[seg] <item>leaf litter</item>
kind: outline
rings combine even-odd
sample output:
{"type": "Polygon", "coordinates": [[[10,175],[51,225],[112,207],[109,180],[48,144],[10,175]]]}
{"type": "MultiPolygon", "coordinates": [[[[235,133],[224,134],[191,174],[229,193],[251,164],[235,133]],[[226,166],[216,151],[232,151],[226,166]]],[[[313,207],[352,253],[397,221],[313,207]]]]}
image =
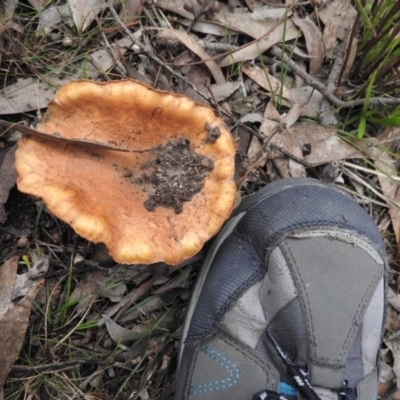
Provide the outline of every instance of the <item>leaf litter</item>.
{"type": "MultiPolygon", "coordinates": [[[[3,86],[0,91],[0,112],[4,120],[30,125],[36,123],[59,86],[76,79],[106,80],[133,77],[160,89],[183,93],[211,106],[224,119],[237,143],[236,178],[240,192],[247,196],[271,181],[287,177],[310,176],[336,182],[367,208],[384,234],[389,229],[393,237],[386,235],[391,260],[399,259],[400,194],[398,190],[398,129],[392,128],[378,132],[372,128],[362,140],[353,139],[352,132],[319,124],[324,100],[336,105],[350,104],[352,68],[358,49],[357,40],[350,40],[345,57],[338,50],[340,44],[348,40],[358,13],[349,0],[337,0],[301,5],[281,2],[275,7],[256,0],[201,7],[201,1],[159,0],[152,6],[139,0],[127,0],[122,8],[119,2],[69,0],[67,4],[28,0],[32,7],[29,12],[21,1],[9,0],[3,4],[5,18],[0,21],[1,67],[3,86]],[[329,82],[331,67],[342,56],[341,81],[329,82]],[[273,46],[285,51],[295,66],[287,64],[273,46]],[[23,24],[21,15],[29,15],[32,24],[23,24]],[[40,55],[32,56],[31,47],[40,55]]],[[[97,257],[98,247],[76,236],[70,228],[50,215],[41,202],[23,195],[13,188],[15,181],[12,158],[18,127],[2,127],[0,139],[0,276],[0,338],[11,341],[0,374],[7,398],[16,399],[28,380],[38,385],[37,394],[54,393],[49,381],[39,382],[36,370],[53,380],[67,397],[72,389],[62,380],[69,379],[77,393],[105,398],[172,398],[179,336],[190,290],[202,253],[174,268],[164,264],[127,266],[117,265],[107,256],[97,257]],[[56,371],[65,371],[63,378],[56,371]]],[[[387,390],[399,376],[400,354],[396,339],[400,327],[398,290],[389,289],[388,332],[381,380],[387,390]]],[[[154,164],[144,169],[141,176],[126,179],[142,179],[146,185],[156,185],[167,198],[161,180],[181,170],[171,162],[177,153],[167,151],[171,166],[159,168],[154,164]]],[[[167,204],[150,194],[148,201],[180,211],[181,202],[174,193],[167,204]]],[[[339,122],[344,114],[339,110],[335,116],[339,122]]],[[[103,143],[80,143],[84,146],[99,145],[103,143]]]]}

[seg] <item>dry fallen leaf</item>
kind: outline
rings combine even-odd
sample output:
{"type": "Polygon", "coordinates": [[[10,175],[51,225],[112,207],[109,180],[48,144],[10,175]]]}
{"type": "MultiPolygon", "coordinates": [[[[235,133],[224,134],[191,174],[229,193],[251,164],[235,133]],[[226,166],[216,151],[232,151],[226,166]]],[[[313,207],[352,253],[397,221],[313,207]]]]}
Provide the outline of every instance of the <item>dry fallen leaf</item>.
{"type": "Polygon", "coordinates": [[[252,13],[248,14],[255,20],[274,19],[276,19],[281,18],[287,16],[285,17],[290,17],[292,13],[291,10],[283,7],[273,7],[266,5],[268,6],[255,7],[252,13]]]}
{"type": "MultiPolygon", "coordinates": [[[[220,67],[228,66],[238,62],[251,60],[258,57],[261,54],[274,45],[281,42],[284,34],[286,42],[298,37],[298,30],[289,18],[286,23],[273,20],[254,20],[245,8],[238,8],[230,9],[226,4],[220,4],[220,10],[213,15],[213,19],[207,22],[208,24],[213,23],[219,25],[224,29],[223,36],[227,36],[226,29],[228,29],[246,34],[254,39],[264,38],[248,46],[225,57],[219,64],[220,67]]],[[[161,0],[157,2],[157,6],[174,12],[186,18],[193,19],[193,15],[185,11],[183,7],[185,0],[161,0]]],[[[201,17],[200,22],[204,22],[201,17]]]]}
{"type": "MultiPolygon", "coordinates": [[[[15,83],[0,90],[0,101],[1,105],[0,114],[13,114],[22,113],[39,109],[46,108],[49,102],[53,97],[57,88],[73,80],[84,79],[95,80],[103,71],[107,71],[115,64],[115,60],[107,49],[102,49],[89,54],[86,60],[72,65],[75,74],[69,74],[61,78],[59,73],[40,77],[40,79],[28,78],[20,80],[15,83]]],[[[120,48],[121,55],[126,52],[126,46],[132,45],[132,41],[128,38],[123,38],[116,43],[120,48]]]]}
{"type": "Polygon", "coordinates": [[[302,109],[302,116],[316,117],[320,114],[320,109],[323,98],[322,94],[313,88],[309,86],[302,86],[304,87],[299,87],[288,89],[291,98],[293,102],[300,104],[305,106],[302,109]]]}
{"type": "Polygon", "coordinates": [[[289,90],[284,86],[282,88],[281,82],[267,71],[257,66],[252,65],[249,63],[244,63],[242,66],[242,71],[247,75],[254,81],[263,88],[276,96],[282,95],[282,97],[290,102],[292,101],[289,90]]]}
{"type": "MultiPolygon", "coordinates": [[[[272,144],[274,144],[284,149],[289,153],[300,159],[303,159],[301,144],[297,137],[295,132],[291,128],[299,118],[302,112],[302,107],[298,104],[294,105],[287,114],[280,115],[274,106],[272,100],[268,104],[264,113],[264,120],[260,127],[260,131],[267,139],[272,144]],[[284,128],[278,129],[280,124],[284,128]]],[[[268,155],[269,159],[276,158],[275,163],[281,174],[287,178],[305,176],[305,171],[304,166],[289,158],[282,159],[282,154],[278,150],[274,151],[270,151],[268,155]]]]}
{"type": "Polygon", "coordinates": [[[211,85],[211,90],[216,101],[217,102],[223,101],[233,94],[236,90],[238,90],[242,83],[241,81],[238,81],[234,82],[226,82],[218,84],[215,84],[211,85]]]}
{"type": "Polygon", "coordinates": [[[372,155],[376,169],[385,175],[379,174],[378,178],[382,192],[387,198],[393,201],[393,203],[387,203],[392,224],[397,243],[400,245],[400,204],[399,181],[392,178],[398,179],[396,164],[397,160],[390,155],[390,145],[391,141],[399,137],[400,129],[397,127],[388,127],[378,136],[377,141],[384,143],[378,147],[380,148],[372,148],[365,151],[366,155],[372,155]],[[393,205],[397,203],[397,207],[393,205]]]}
{"type": "Polygon", "coordinates": [[[303,20],[296,15],[294,15],[292,19],[293,23],[302,31],[305,38],[308,53],[309,57],[309,74],[314,76],[319,74],[325,57],[325,51],[320,30],[311,19],[307,15],[303,20]]]}
{"type": "Polygon", "coordinates": [[[33,285],[24,297],[16,303],[12,301],[17,275],[18,257],[14,256],[3,263],[0,268],[0,343],[8,345],[2,347],[2,360],[0,364],[0,386],[3,385],[15,361],[24,338],[29,320],[32,304],[40,287],[44,281],[32,281],[33,285]]]}
{"type": "Polygon", "coordinates": [[[72,25],[73,23],[71,13],[68,4],[65,4],[61,6],[56,6],[52,5],[49,7],[42,10],[39,14],[39,21],[37,31],[42,33],[48,34],[63,21],[66,25],[72,25]]]}
{"type": "Polygon", "coordinates": [[[20,297],[27,295],[30,290],[36,285],[37,279],[47,271],[49,267],[49,258],[46,256],[38,257],[34,252],[31,255],[32,264],[29,269],[27,273],[21,274],[16,275],[15,285],[12,296],[12,301],[20,297]]]}
{"type": "Polygon", "coordinates": [[[333,52],[337,39],[344,40],[350,32],[357,16],[357,12],[353,6],[351,0],[333,0],[325,3],[325,6],[319,9],[318,14],[325,26],[323,33],[323,41],[325,46],[326,56],[330,58],[334,56],[333,52]]]}
{"type": "Polygon", "coordinates": [[[198,39],[190,35],[183,31],[179,31],[174,29],[163,29],[170,34],[174,36],[182,42],[187,48],[198,56],[201,60],[205,61],[205,64],[208,68],[215,79],[216,83],[224,83],[225,79],[219,66],[215,62],[210,60],[211,56],[207,54],[205,50],[198,44],[198,39]]]}
{"type": "Polygon", "coordinates": [[[8,146],[4,148],[0,149],[0,224],[4,223],[7,217],[4,209],[4,205],[7,201],[10,189],[15,185],[16,179],[16,174],[14,166],[15,160],[15,153],[16,147],[15,145],[11,147],[8,146]]]}
{"type": "Polygon", "coordinates": [[[48,2],[48,0],[28,0],[31,5],[37,10],[41,10],[48,2]]]}
{"type": "Polygon", "coordinates": [[[299,141],[302,145],[314,143],[320,141],[326,140],[336,135],[336,129],[317,124],[310,123],[306,122],[302,122],[293,124],[293,129],[299,141]]]}
{"type": "Polygon", "coordinates": [[[343,68],[342,79],[342,81],[346,81],[350,72],[352,69],[357,53],[358,45],[358,41],[353,38],[351,42],[351,44],[347,50],[348,54],[347,57],[346,62],[343,68]]]}
{"type": "Polygon", "coordinates": [[[3,4],[0,5],[0,11],[3,15],[0,15],[0,26],[12,18],[15,10],[18,5],[18,0],[4,0],[3,4]]]}
{"type": "Polygon", "coordinates": [[[11,301],[14,289],[16,278],[17,269],[19,256],[13,256],[7,260],[3,263],[0,269],[0,321],[3,316],[12,306],[11,301]]]}
{"type": "Polygon", "coordinates": [[[305,161],[313,165],[317,165],[326,164],[331,162],[340,160],[348,158],[359,158],[363,155],[354,147],[337,136],[333,136],[325,140],[317,142],[311,145],[311,150],[310,154],[305,157],[305,161]]]}
{"type": "Polygon", "coordinates": [[[137,325],[131,329],[127,329],[118,324],[114,321],[107,315],[103,313],[102,317],[105,322],[107,330],[112,340],[116,343],[121,343],[123,344],[130,341],[138,339],[150,328],[145,325],[137,325]]]}
{"type": "MultiPolygon", "coordinates": [[[[289,40],[291,40],[297,37],[297,31],[292,22],[288,19],[286,26],[282,23],[275,27],[273,27],[271,32],[261,39],[254,43],[237,51],[233,52],[227,56],[219,63],[220,67],[225,67],[237,63],[245,61],[257,59],[260,55],[275,45],[281,42],[283,36],[289,40]]],[[[249,24],[253,24],[258,21],[253,21],[249,24]]],[[[268,32],[266,28],[264,34],[268,32]]],[[[266,20],[262,22],[268,21],[266,20]]]]}
{"type": "Polygon", "coordinates": [[[135,20],[143,13],[144,9],[143,4],[143,0],[125,0],[123,6],[121,7],[120,16],[121,20],[127,23],[131,22],[135,20]]]}
{"type": "Polygon", "coordinates": [[[84,32],[96,18],[97,14],[105,8],[106,8],[106,3],[102,0],[84,0],[86,1],[78,0],[68,0],[69,9],[70,9],[74,23],[76,27],[80,32],[84,32]]]}

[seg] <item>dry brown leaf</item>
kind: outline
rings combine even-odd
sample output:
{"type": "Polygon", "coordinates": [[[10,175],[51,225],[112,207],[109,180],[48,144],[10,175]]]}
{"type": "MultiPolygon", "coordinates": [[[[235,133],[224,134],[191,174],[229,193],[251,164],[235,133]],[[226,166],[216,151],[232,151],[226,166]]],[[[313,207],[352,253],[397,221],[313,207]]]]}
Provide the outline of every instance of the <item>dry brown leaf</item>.
{"type": "Polygon", "coordinates": [[[166,304],[160,296],[152,296],[142,304],[130,312],[125,314],[117,320],[121,323],[125,322],[134,321],[142,315],[155,311],[161,308],[166,306],[166,304]]]}
{"type": "Polygon", "coordinates": [[[306,122],[301,122],[293,124],[293,129],[295,133],[297,138],[302,145],[315,143],[321,141],[326,140],[336,135],[336,129],[317,124],[310,123],[306,122]]]}
{"type": "Polygon", "coordinates": [[[181,41],[187,48],[198,56],[201,60],[205,61],[205,65],[206,65],[213,76],[216,83],[224,83],[225,79],[219,66],[213,61],[207,61],[212,57],[198,44],[198,39],[190,35],[185,32],[172,29],[163,29],[181,41]]]}
{"type": "Polygon", "coordinates": [[[120,15],[121,20],[127,23],[131,22],[135,20],[142,14],[144,9],[142,0],[125,0],[124,3],[121,8],[120,15]]]}
{"type": "Polygon", "coordinates": [[[278,111],[276,109],[274,105],[272,100],[271,99],[268,103],[264,112],[264,118],[262,123],[260,127],[260,132],[267,140],[270,138],[271,134],[279,124],[280,115],[278,111]]]}
{"type": "Polygon", "coordinates": [[[101,0],[84,0],[86,1],[78,0],[68,0],[69,9],[70,9],[74,23],[76,27],[80,32],[84,32],[90,25],[95,19],[98,13],[107,7],[105,1],[101,0]]]}
{"type": "MultiPolygon", "coordinates": [[[[276,28],[277,21],[273,20],[269,20],[257,21],[252,18],[245,8],[235,8],[234,10],[230,10],[227,5],[221,4],[221,8],[219,12],[215,13],[212,22],[217,23],[221,25],[245,34],[255,39],[256,39],[264,35],[270,31],[272,36],[276,37],[278,33],[274,31],[278,30],[281,35],[279,40],[275,39],[277,43],[282,41],[284,24],[283,22],[276,28]]],[[[286,21],[286,26],[285,37],[287,41],[297,37],[298,31],[290,19],[286,21]]]]}
{"type": "Polygon", "coordinates": [[[348,158],[362,158],[363,156],[361,152],[357,152],[356,148],[346,142],[340,138],[336,136],[332,136],[326,140],[315,142],[311,147],[311,153],[305,157],[305,161],[313,165],[327,164],[331,162],[348,158]]]}
{"type": "Polygon", "coordinates": [[[12,256],[1,265],[0,270],[0,321],[3,316],[12,306],[12,297],[15,285],[19,256],[12,256]]]}
{"type": "MultiPolygon", "coordinates": [[[[0,91],[0,104],[1,102],[0,114],[13,114],[31,111],[47,107],[48,103],[53,97],[57,88],[70,81],[84,78],[94,80],[104,71],[108,70],[115,64],[115,60],[107,49],[101,49],[90,54],[86,61],[73,65],[74,74],[69,74],[61,79],[59,73],[40,77],[42,78],[38,79],[29,78],[21,80],[1,90],[0,91]]],[[[126,46],[130,46],[133,42],[128,38],[123,38],[116,43],[120,48],[121,55],[126,52],[126,46]]]]}
{"type": "Polygon", "coordinates": [[[294,15],[292,19],[293,23],[301,30],[305,38],[306,44],[307,49],[309,57],[309,74],[314,76],[319,74],[325,57],[325,51],[321,33],[320,30],[311,19],[307,15],[303,20],[296,15],[294,15]]]}
{"type": "Polygon", "coordinates": [[[285,17],[290,17],[292,13],[291,11],[286,8],[282,7],[273,7],[266,5],[268,6],[265,6],[255,7],[252,13],[248,14],[255,20],[273,19],[277,19],[280,18],[287,16],[285,17]]]}
{"type": "Polygon", "coordinates": [[[36,285],[37,279],[47,271],[49,266],[49,259],[47,256],[37,257],[35,253],[31,254],[32,264],[27,273],[17,275],[16,278],[15,286],[13,291],[12,300],[14,300],[20,297],[24,296],[36,285]]]}
{"type": "Polygon", "coordinates": [[[15,10],[18,5],[18,0],[5,0],[0,6],[0,26],[5,22],[12,18],[15,10]]]}
{"type": "Polygon", "coordinates": [[[400,330],[400,320],[398,314],[398,312],[393,308],[389,306],[387,309],[386,329],[387,329],[392,332],[396,332],[400,330]]]}
{"type": "Polygon", "coordinates": [[[37,29],[39,33],[44,32],[42,33],[48,34],[63,21],[65,23],[68,25],[72,25],[73,23],[71,13],[68,4],[65,4],[61,6],[55,6],[51,5],[51,6],[42,10],[39,14],[39,21],[37,29]]]}
{"type": "Polygon", "coordinates": [[[240,118],[240,122],[243,123],[259,123],[261,124],[264,120],[263,116],[261,114],[257,113],[248,113],[250,114],[245,114],[244,116],[240,118]]]}
{"type": "MultiPolygon", "coordinates": [[[[237,32],[230,29],[227,29],[222,26],[216,24],[211,22],[205,21],[197,21],[193,27],[193,31],[216,36],[227,37],[227,36],[231,38],[235,36],[237,32]]],[[[191,24],[193,17],[190,19],[184,19],[179,22],[186,27],[191,24]]]]}
{"type": "MultiPolygon", "coordinates": [[[[258,21],[253,19],[246,9],[242,8],[238,8],[230,9],[226,4],[220,4],[220,11],[214,14],[212,21],[206,22],[217,24],[224,29],[228,29],[246,34],[256,40],[269,32],[271,33],[259,41],[234,53],[229,56],[225,57],[219,65],[222,67],[231,65],[236,62],[251,60],[257,57],[271,47],[276,44],[281,42],[284,34],[286,42],[296,38],[299,32],[290,19],[286,21],[286,24],[282,23],[277,26],[277,20],[266,20],[258,21]]],[[[161,0],[156,3],[160,7],[174,12],[188,19],[193,19],[193,15],[183,9],[184,0],[161,0]]],[[[226,36],[226,30],[223,35],[226,36]]]]}
{"type": "MultiPolygon", "coordinates": [[[[302,113],[300,104],[294,105],[287,114],[280,115],[274,106],[272,101],[269,101],[264,113],[264,120],[260,127],[260,131],[267,139],[271,143],[277,145],[301,160],[303,157],[301,148],[301,144],[297,137],[295,132],[291,128],[298,119],[302,113]],[[284,124],[285,129],[276,131],[279,124],[284,124]],[[271,132],[274,135],[271,137],[271,132]]],[[[270,151],[268,155],[269,158],[277,158],[275,162],[281,173],[285,178],[306,176],[304,166],[288,158],[281,159],[283,154],[278,151],[270,151]]]]}
{"type": "Polygon", "coordinates": [[[247,154],[248,158],[248,165],[252,165],[253,168],[256,169],[265,165],[267,158],[267,154],[264,150],[260,157],[260,150],[261,152],[263,146],[259,139],[256,137],[254,135],[250,143],[247,154]]]}
{"type": "Polygon", "coordinates": [[[380,175],[379,173],[378,178],[382,192],[387,198],[393,201],[393,203],[387,203],[391,220],[397,243],[400,244],[400,203],[399,182],[394,180],[393,178],[398,178],[396,166],[396,161],[385,149],[389,150],[391,141],[399,137],[400,128],[396,127],[388,127],[378,136],[377,141],[382,143],[379,148],[372,148],[365,151],[366,155],[372,155],[376,169],[384,174],[385,176],[380,175]],[[397,207],[393,205],[397,203],[397,207]]]}
{"type": "Polygon", "coordinates": [[[295,103],[289,111],[289,112],[281,116],[281,122],[285,124],[286,129],[291,128],[294,124],[299,118],[302,114],[302,110],[303,106],[299,103],[295,103]]]}
{"type": "MultiPolygon", "coordinates": [[[[393,364],[392,371],[397,379],[398,382],[400,378],[400,344],[399,340],[396,338],[393,340],[384,340],[385,343],[390,350],[391,350],[393,359],[393,364]]],[[[400,390],[398,389],[393,395],[393,400],[397,400],[399,398],[400,394],[400,390]]]]}
{"type": "Polygon", "coordinates": [[[291,98],[293,103],[298,103],[304,105],[302,109],[302,115],[304,116],[315,117],[319,116],[321,104],[323,99],[323,95],[319,92],[313,88],[309,86],[302,86],[304,87],[292,88],[288,89],[291,98]]]}
{"type": "Polygon", "coordinates": [[[218,102],[222,101],[226,99],[230,96],[237,90],[238,90],[242,83],[241,81],[237,81],[235,82],[226,82],[218,84],[215,84],[211,85],[211,90],[216,101],[218,102]]]}
{"type": "MultiPolygon", "coordinates": [[[[288,129],[285,135],[282,147],[286,150],[291,154],[295,156],[299,159],[303,159],[303,156],[300,144],[293,130],[288,129]]],[[[289,158],[288,163],[289,171],[291,177],[306,177],[306,171],[304,166],[291,158],[289,158]]]]}
{"type": "Polygon", "coordinates": [[[28,0],[31,5],[37,10],[41,10],[48,2],[49,4],[49,0],[28,0]]]}
{"type": "MultiPolygon", "coordinates": [[[[219,64],[222,67],[229,66],[235,63],[256,59],[258,57],[273,46],[281,42],[284,35],[287,41],[297,38],[297,30],[289,19],[286,24],[282,23],[275,28],[265,37],[255,43],[233,53],[225,57],[219,64]]],[[[269,28],[265,27],[264,34],[268,31],[269,28]]],[[[259,21],[253,21],[248,24],[253,24],[259,21]]],[[[253,31],[253,29],[248,29],[249,33],[253,31]]],[[[269,20],[265,20],[263,22],[265,23],[269,20]]],[[[262,35],[257,36],[261,37],[262,35]]]]}
{"type": "Polygon", "coordinates": [[[11,147],[7,147],[0,149],[0,224],[4,223],[7,217],[4,209],[4,205],[7,201],[10,189],[15,185],[16,179],[16,174],[14,166],[15,160],[15,153],[16,147],[15,145],[11,147]]]}
{"type": "Polygon", "coordinates": [[[107,330],[112,340],[116,343],[121,343],[123,344],[130,341],[138,339],[149,329],[148,326],[142,325],[138,325],[131,329],[127,329],[121,326],[111,319],[107,314],[103,314],[102,317],[105,322],[107,330]]]}
{"type": "Polygon", "coordinates": [[[400,312],[400,296],[393,291],[394,290],[389,287],[388,288],[387,299],[389,304],[393,307],[399,312],[400,312]]]}
{"type": "Polygon", "coordinates": [[[90,305],[94,302],[98,295],[101,287],[104,286],[104,282],[107,272],[106,270],[99,270],[89,273],[86,279],[82,279],[79,281],[71,294],[70,299],[71,302],[78,301],[76,312],[79,314],[83,313],[90,305]]]}
{"type": "Polygon", "coordinates": [[[351,0],[334,0],[325,3],[325,6],[320,8],[318,14],[325,26],[322,37],[323,37],[323,42],[325,46],[326,56],[332,59],[333,55],[333,51],[337,39],[344,40],[350,32],[353,26],[357,13],[357,12],[353,6],[351,0]]]}
{"type": "MultiPolygon", "coordinates": [[[[286,129],[283,133],[283,138],[281,146],[283,148],[291,154],[295,156],[299,159],[303,159],[301,145],[295,133],[291,128],[299,118],[302,113],[302,106],[297,103],[292,107],[287,114],[282,116],[281,120],[285,125],[286,129]]],[[[288,166],[291,177],[306,177],[306,172],[304,166],[290,158],[288,160],[288,166]]]]}
{"type": "MultiPolygon", "coordinates": [[[[210,83],[211,77],[210,71],[203,65],[195,65],[191,66],[183,67],[182,71],[185,75],[186,79],[190,82],[199,90],[205,93],[209,93],[207,85],[210,83]]],[[[176,89],[176,93],[183,94],[191,98],[197,102],[206,104],[207,102],[204,98],[199,95],[193,88],[182,81],[180,81],[176,89]]]]}
{"type": "Polygon", "coordinates": [[[4,383],[13,365],[24,338],[29,319],[32,304],[40,287],[44,281],[33,281],[33,285],[25,297],[15,304],[12,300],[16,281],[18,261],[18,257],[16,256],[5,261],[0,268],[0,343],[8,345],[2,347],[2,361],[0,364],[0,387],[4,383]]]}
{"type": "Polygon", "coordinates": [[[242,66],[242,71],[247,75],[260,86],[269,92],[274,94],[278,96],[282,93],[283,98],[291,102],[291,98],[290,93],[286,87],[281,85],[280,81],[272,75],[268,73],[265,69],[261,69],[260,67],[252,65],[249,63],[244,63],[242,66]]]}
{"type": "Polygon", "coordinates": [[[0,385],[2,385],[6,379],[10,370],[15,362],[15,359],[23,342],[28,324],[32,305],[37,293],[44,281],[40,281],[35,283],[35,284],[23,299],[13,306],[0,320],[0,342],[8,344],[2,348],[2,361],[0,365],[0,385]]]}
{"type": "Polygon", "coordinates": [[[358,42],[354,37],[351,43],[350,48],[351,49],[347,48],[348,56],[346,60],[346,64],[344,66],[342,76],[342,80],[346,81],[350,72],[352,69],[357,52],[358,46],[358,42]]]}

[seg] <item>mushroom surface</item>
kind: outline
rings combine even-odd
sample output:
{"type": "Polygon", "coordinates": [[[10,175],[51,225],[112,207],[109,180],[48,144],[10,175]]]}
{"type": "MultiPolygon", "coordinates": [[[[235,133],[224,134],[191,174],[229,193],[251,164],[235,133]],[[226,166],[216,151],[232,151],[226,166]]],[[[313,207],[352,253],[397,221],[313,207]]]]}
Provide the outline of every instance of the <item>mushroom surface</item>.
{"type": "Polygon", "coordinates": [[[174,266],[200,251],[206,241],[216,233],[230,214],[236,198],[236,186],[234,182],[234,164],[235,146],[229,131],[221,119],[216,117],[212,109],[197,103],[184,96],[158,91],[131,79],[102,83],[87,81],[71,82],[59,89],[36,130],[52,135],[97,142],[131,151],[121,152],[104,148],[94,148],[83,144],[47,141],[32,137],[20,140],[16,155],[17,185],[21,191],[41,198],[53,214],[70,225],[78,234],[95,243],[103,242],[114,260],[122,264],[165,262],[174,266]]]}

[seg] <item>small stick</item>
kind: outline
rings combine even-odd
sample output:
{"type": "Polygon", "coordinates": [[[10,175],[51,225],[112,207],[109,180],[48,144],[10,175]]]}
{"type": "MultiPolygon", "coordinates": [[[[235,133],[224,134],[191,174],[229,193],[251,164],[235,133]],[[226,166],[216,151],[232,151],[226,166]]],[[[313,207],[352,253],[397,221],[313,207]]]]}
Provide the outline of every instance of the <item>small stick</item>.
{"type": "MultiPolygon", "coordinates": [[[[361,106],[365,103],[365,99],[360,99],[348,101],[343,101],[341,100],[331,93],[329,91],[325,85],[313,77],[303,70],[284,53],[282,51],[279,47],[273,46],[271,49],[272,54],[282,60],[293,72],[299,76],[309,85],[318,91],[333,104],[337,107],[346,108],[351,108],[361,106]]],[[[374,97],[370,99],[369,103],[371,107],[376,107],[382,105],[389,105],[391,104],[396,105],[400,104],[400,98],[392,98],[374,97]]]]}
{"type": "Polygon", "coordinates": [[[16,123],[12,123],[4,120],[0,120],[0,126],[9,129],[14,129],[22,133],[27,136],[32,136],[41,140],[59,143],[80,145],[93,148],[110,150],[129,153],[130,152],[143,153],[158,150],[161,145],[157,145],[151,148],[142,150],[129,150],[95,141],[88,140],[86,139],[68,138],[63,137],[57,132],[50,134],[44,133],[16,123]]]}
{"type": "Polygon", "coordinates": [[[209,83],[207,82],[206,81],[205,85],[209,92],[215,105],[216,111],[217,111],[217,115],[221,118],[222,117],[219,105],[215,97],[212,89],[209,83]]]}

